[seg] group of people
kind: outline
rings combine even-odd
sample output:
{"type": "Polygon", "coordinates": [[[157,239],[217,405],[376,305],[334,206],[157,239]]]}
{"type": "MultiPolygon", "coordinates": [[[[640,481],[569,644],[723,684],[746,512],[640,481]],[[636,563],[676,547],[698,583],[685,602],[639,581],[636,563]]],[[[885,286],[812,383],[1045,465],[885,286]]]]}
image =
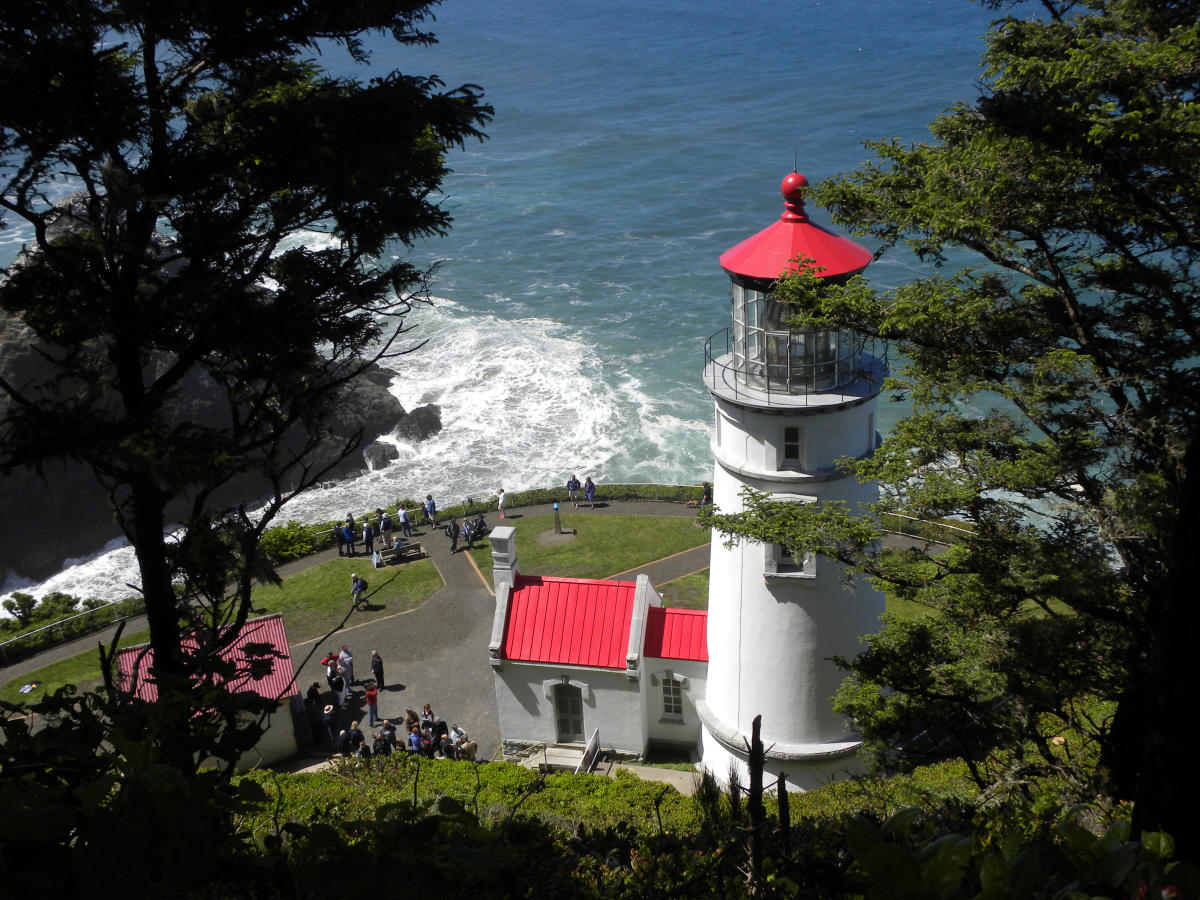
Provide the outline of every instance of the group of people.
{"type": "MultiPolygon", "coordinates": [[[[356,557],[360,543],[366,556],[373,556],[378,540],[381,547],[397,549],[403,545],[405,539],[412,537],[414,525],[413,515],[401,504],[393,515],[380,508],[376,508],[374,517],[367,516],[359,526],[352,513],[347,513],[346,519],[333,525],[332,539],[340,556],[356,557]]],[[[437,505],[431,495],[427,495],[425,501],[419,508],[427,526],[436,522],[437,505]]]]}
{"type": "Polygon", "coordinates": [[[420,714],[410,708],[406,710],[404,724],[406,731],[406,750],[411,754],[424,756],[431,759],[440,758],[455,760],[475,761],[478,748],[477,743],[469,738],[467,732],[456,723],[449,725],[434,714],[430,704],[426,703],[420,714]]]}
{"type": "Polygon", "coordinates": [[[361,681],[355,678],[354,655],[344,643],[340,650],[327,652],[321,662],[326,668],[326,678],[333,701],[321,707],[323,696],[318,682],[313,683],[305,698],[311,715],[321,708],[320,720],[328,735],[333,752],[343,756],[361,758],[403,751],[428,757],[474,761],[478,749],[465,730],[456,723],[449,725],[434,715],[430,704],[426,704],[420,714],[411,709],[406,710],[401,734],[395,724],[378,714],[378,691],[385,686],[383,661],[377,650],[372,650],[370,657],[370,677],[361,681]],[[371,737],[369,741],[358,720],[344,726],[343,721],[356,685],[362,685],[362,698],[367,710],[367,722],[371,737]]]}
{"type": "Polygon", "coordinates": [[[582,491],[583,499],[589,503],[589,508],[594,508],[596,492],[596,487],[591,477],[587,476],[582,486],[574,473],[566,482],[566,488],[569,500],[575,508],[579,508],[580,492],[582,491]]]}
{"type": "Polygon", "coordinates": [[[463,549],[468,550],[473,549],[473,542],[485,536],[488,531],[482,512],[479,512],[473,521],[464,517],[461,527],[457,518],[453,518],[445,525],[445,532],[451,543],[451,554],[456,553],[463,549]],[[460,538],[465,542],[465,546],[460,548],[458,544],[460,538]]]}
{"type": "MultiPolygon", "coordinates": [[[[320,662],[326,669],[326,680],[334,702],[325,708],[348,709],[353,687],[362,683],[367,692],[366,699],[369,711],[373,709],[373,703],[377,701],[377,691],[384,686],[384,670],[382,658],[376,650],[371,650],[370,663],[371,678],[361,681],[355,678],[354,657],[347,645],[343,644],[340,650],[329,650],[320,662]]],[[[318,683],[314,682],[305,697],[310,706],[319,706],[322,696],[318,683]]],[[[370,718],[373,725],[376,717],[372,711],[370,718]]]]}

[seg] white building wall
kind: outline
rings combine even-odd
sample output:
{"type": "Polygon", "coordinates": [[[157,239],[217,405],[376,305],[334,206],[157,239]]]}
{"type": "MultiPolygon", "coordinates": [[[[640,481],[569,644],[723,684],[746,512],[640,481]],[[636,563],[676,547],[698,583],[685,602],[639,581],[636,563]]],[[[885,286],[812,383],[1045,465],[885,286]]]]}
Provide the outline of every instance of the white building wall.
{"type": "Polygon", "coordinates": [[[649,740],[698,748],[701,734],[701,724],[695,703],[705,697],[708,664],[701,661],[646,658],[642,682],[645,689],[645,699],[644,706],[649,740]],[[662,681],[668,677],[682,679],[682,695],[683,710],[681,719],[664,715],[662,681]]]}
{"type": "MultiPolygon", "coordinates": [[[[267,723],[265,731],[255,746],[240,757],[236,766],[237,772],[245,772],[292,758],[299,753],[290,706],[291,697],[281,701],[267,723]]],[[[210,757],[201,762],[201,767],[214,767],[222,765],[220,761],[210,757]]],[[[242,718],[245,724],[256,722],[258,717],[243,713],[242,718]]]]}
{"type": "Polygon", "coordinates": [[[630,679],[624,670],[614,670],[505,661],[502,667],[495,669],[496,697],[504,740],[554,743],[557,739],[552,684],[565,679],[581,689],[583,698],[584,734],[589,737],[594,729],[600,728],[600,742],[603,747],[639,754],[644,751],[647,741],[647,725],[644,714],[640,679],[630,679]]]}

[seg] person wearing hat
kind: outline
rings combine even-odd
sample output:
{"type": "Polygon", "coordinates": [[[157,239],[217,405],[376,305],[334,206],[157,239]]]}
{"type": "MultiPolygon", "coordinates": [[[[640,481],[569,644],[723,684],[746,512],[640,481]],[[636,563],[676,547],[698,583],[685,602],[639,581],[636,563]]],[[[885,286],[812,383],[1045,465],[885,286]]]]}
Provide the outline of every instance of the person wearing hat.
{"type": "Polygon", "coordinates": [[[338,734],[340,726],[334,705],[329,704],[324,707],[322,721],[326,728],[330,739],[331,746],[336,752],[338,734]]]}

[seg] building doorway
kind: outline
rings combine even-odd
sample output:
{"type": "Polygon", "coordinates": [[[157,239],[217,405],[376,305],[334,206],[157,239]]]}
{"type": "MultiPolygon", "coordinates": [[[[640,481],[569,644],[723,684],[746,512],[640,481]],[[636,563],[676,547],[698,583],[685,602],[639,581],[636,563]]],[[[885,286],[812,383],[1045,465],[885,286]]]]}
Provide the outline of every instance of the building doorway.
{"type": "Polygon", "coordinates": [[[576,743],[584,741],[583,705],[581,689],[569,684],[557,684],[554,689],[554,702],[557,731],[557,741],[561,743],[576,743]]]}

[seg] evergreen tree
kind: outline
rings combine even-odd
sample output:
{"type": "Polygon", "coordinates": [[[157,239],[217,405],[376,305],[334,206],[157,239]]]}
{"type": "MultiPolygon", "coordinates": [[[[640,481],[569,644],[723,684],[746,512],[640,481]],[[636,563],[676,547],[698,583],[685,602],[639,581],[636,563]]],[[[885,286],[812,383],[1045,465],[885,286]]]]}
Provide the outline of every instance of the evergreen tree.
{"type": "MultiPolygon", "coordinates": [[[[266,3],[125,3],[112,0],[35,0],[6,6],[0,18],[0,212],[33,232],[32,246],[5,272],[0,307],[23,323],[44,364],[36,378],[2,385],[10,409],[0,427],[0,459],[7,470],[66,458],[90,465],[111,497],[114,514],[137,554],[160,692],[175,690],[185,699],[221,649],[215,639],[195,654],[180,653],[184,624],[200,607],[212,637],[247,618],[252,579],[274,575],[258,550],[258,537],[284,502],[328,471],[331,454],[319,455],[337,394],[373,360],[398,351],[403,316],[423,294],[426,273],[394,255],[396,244],[444,232],[450,220],[434,196],[445,174],[447,150],[481,134],[491,112],[473,84],[447,90],[437,78],[391,71],[363,80],[329,74],[314,59],[343,51],[360,66],[371,60],[364,38],[385,33],[404,46],[433,42],[421,27],[432,5],[424,0],[384,0],[365,4],[294,0],[266,3]],[[253,517],[227,496],[250,474],[267,480],[269,497],[253,517]],[[168,509],[181,510],[187,537],[170,541],[168,509]],[[201,392],[216,406],[200,418],[183,397],[201,392]],[[310,248],[297,239],[308,230],[326,230],[332,239],[310,248]],[[65,185],[77,193],[56,205],[65,185]]],[[[171,763],[186,768],[195,757],[187,702],[161,737],[171,763]]],[[[332,462],[357,449],[353,439],[334,448],[332,462]]]]}
{"type": "Polygon", "coordinates": [[[929,616],[890,621],[855,662],[839,699],[881,755],[897,766],[953,752],[968,760],[979,782],[1028,789],[1029,779],[1052,772],[1074,780],[1076,796],[1104,792],[1135,801],[1135,827],[1166,828],[1190,855],[1200,851],[1200,784],[1191,765],[1189,715],[1198,687],[1192,642],[1200,627],[1195,595],[1200,557],[1200,370],[1197,366],[1200,184],[1200,5],[1146,0],[1046,1],[1025,18],[1003,17],[989,31],[982,98],[949,110],[931,124],[932,141],[910,147],[886,140],[871,145],[877,160],[815,188],[814,197],[841,225],[876,238],[885,254],[906,245],[940,272],[877,294],[861,278],[836,289],[803,272],[779,286],[805,326],[838,323],[891,340],[905,359],[895,386],[914,406],[871,459],[844,462],[863,479],[879,479],[884,500],[863,521],[844,508],[783,509],[765,497],[751,497],[748,515],[713,517],[726,533],[818,550],[866,570],[895,595],[928,605],[929,616]],[[954,518],[967,530],[945,552],[883,551],[873,542],[893,510],[928,520],[954,518]],[[1098,763],[1080,747],[1100,748],[1098,763]]]}

